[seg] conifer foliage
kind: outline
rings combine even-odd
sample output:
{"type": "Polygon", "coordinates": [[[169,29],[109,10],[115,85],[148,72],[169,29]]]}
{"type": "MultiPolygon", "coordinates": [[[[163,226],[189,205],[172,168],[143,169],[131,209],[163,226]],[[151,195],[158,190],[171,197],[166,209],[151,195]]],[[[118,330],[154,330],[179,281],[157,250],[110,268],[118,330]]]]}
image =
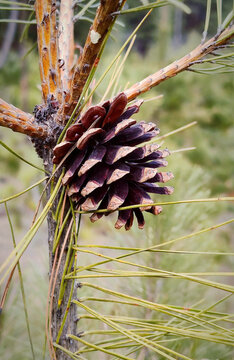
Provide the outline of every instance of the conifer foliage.
{"type": "MultiPolygon", "coordinates": [[[[186,70],[198,71],[195,66],[204,63],[213,65],[217,62],[223,70],[229,66],[234,54],[224,52],[234,45],[230,42],[234,35],[233,9],[222,22],[222,1],[217,1],[218,23],[218,33],[205,42],[209,21],[211,1],[207,1],[207,14],[203,41],[187,55],[143,79],[138,79],[136,74],[135,84],[115,94],[113,99],[106,98],[99,104],[91,104],[92,89],[90,85],[102,57],[104,48],[117,18],[130,12],[149,10],[113,61],[112,65],[154,8],[170,5],[177,6],[188,13],[188,8],[182,1],[174,0],[152,2],[142,1],[138,7],[125,8],[126,0],[75,1],[69,0],[36,0],[34,5],[18,2],[0,1],[5,6],[14,4],[35,13],[35,19],[26,23],[32,25],[36,22],[42,103],[36,106],[32,115],[0,99],[0,125],[29,136],[43,162],[47,182],[42,194],[46,193],[47,201],[40,214],[38,207],[29,231],[13,250],[0,269],[0,285],[6,280],[5,290],[0,306],[2,310],[16,265],[46,218],[48,223],[49,273],[49,286],[45,329],[50,358],[54,360],[85,359],[79,352],[79,342],[84,343],[83,351],[101,351],[115,358],[132,360],[121,353],[122,347],[131,343],[136,351],[144,347],[156,354],[168,359],[191,359],[160,343],[162,334],[175,334],[179,336],[210,340],[230,345],[230,334],[223,340],[223,328],[213,323],[213,318],[198,318],[199,312],[185,312],[184,308],[162,305],[130,295],[110,290],[90,282],[78,282],[81,269],[77,265],[77,253],[86,251],[78,248],[78,237],[81,213],[91,213],[92,223],[109,213],[118,212],[115,228],[131,229],[135,216],[139,229],[143,228],[145,223],[143,211],[158,215],[163,209],[154,203],[149,194],[170,195],[173,191],[173,187],[161,185],[173,178],[173,173],[160,170],[168,165],[165,159],[171,153],[155,142],[159,132],[155,123],[144,121],[137,122],[133,115],[138,112],[143,101],[135,99],[155,86],[186,70]],[[107,295],[116,296],[121,304],[138,306],[172,316],[173,321],[158,323],[153,336],[145,331],[156,324],[134,318],[127,320],[127,326],[122,326],[123,319],[105,316],[77,299],[77,289],[82,287],[90,287],[107,295]],[[123,335],[118,348],[114,339],[110,348],[104,346],[105,340],[94,346],[82,338],[77,332],[78,323],[77,308],[86,311],[89,317],[97,319],[110,327],[112,332],[123,335]],[[90,29],[79,57],[75,57],[74,28],[74,7],[81,3],[81,9],[76,18],[81,18],[87,10],[92,16],[90,29]],[[179,319],[184,327],[180,329],[175,322],[179,319]],[[119,353],[111,350],[121,349],[119,353]]],[[[184,279],[233,293],[233,287],[193,276],[158,269],[119,259],[136,253],[151,250],[131,248],[129,254],[113,258],[107,256],[104,261],[83,268],[98,273],[97,266],[106,262],[123,263],[138,268],[142,271],[120,271],[115,269],[106,275],[122,277],[139,276],[184,279]]],[[[105,270],[101,269],[100,274],[82,275],[93,277],[105,277],[105,270]]],[[[101,254],[86,250],[94,255],[101,254]]],[[[220,197],[217,201],[226,200],[220,197]]],[[[6,203],[9,199],[1,201],[6,203]]]]}

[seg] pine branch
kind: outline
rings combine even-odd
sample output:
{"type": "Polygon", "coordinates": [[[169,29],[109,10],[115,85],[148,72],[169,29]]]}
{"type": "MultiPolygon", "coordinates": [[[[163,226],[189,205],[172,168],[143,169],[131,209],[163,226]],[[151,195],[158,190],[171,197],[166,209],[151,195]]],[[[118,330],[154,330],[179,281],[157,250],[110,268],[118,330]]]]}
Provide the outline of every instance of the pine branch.
{"type": "Polygon", "coordinates": [[[189,53],[180,59],[175,61],[166,67],[149,76],[141,81],[135,84],[125,91],[125,93],[129,101],[134,99],[141,94],[148,91],[153,87],[158,85],[165,80],[175,76],[179,73],[190,68],[194,63],[196,61],[203,59],[207,55],[219,48],[219,46],[227,44],[230,39],[234,36],[234,24],[222,32],[216,35],[209,40],[205,44],[201,44],[189,53]]]}
{"type": "Polygon", "coordinates": [[[34,120],[32,114],[26,113],[1,99],[0,100],[0,126],[6,127],[11,129],[14,131],[22,133],[34,138],[46,138],[48,135],[47,129],[44,127],[38,125],[34,120]]]}
{"type": "Polygon", "coordinates": [[[56,2],[51,0],[36,0],[35,5],[36,16],[37,24],[38,46],[39,56],[39,63],[41,80],[41,84],[43,97],[45,104],[47,101],[48,95],[54,95],[56,99],[61,102],[61,98],[60,83],[61,83],[59,67],[58,50],[58,33],[56,25],[56,2]]]}
{"type": "Polygon", "coordinates": [[[62,0],[60,6],[59,29],[60,34],[59,39],[59,55],[60,59],[59,60],[60,64],[61,80],[64,98],[65,102],[69,95],[69,90],[71,86],[72,73],[72,69],[74,61],[74,34],[73,17],[73,13],[72,0],[62,0]]]}
{"type": "Polygon", "coordinates": [[[99,52],[105,40],[106,35],[108,31],[113,24],[117,16],[111,14],[121,9],[126,0],[114,0],[110,1],[106,0],[101,0],[100,6],[97,10],[95,18],[93,23],[89,31],[84,48],[82,55],[79,57],[78,62],[75,68],[72,83],[72,87],[71,98],[69,102],[70,104],[69,108],[64,110],[69,114],[73,111],[85,85],[87,79],[93,67],[97,61],[99,52]]]}

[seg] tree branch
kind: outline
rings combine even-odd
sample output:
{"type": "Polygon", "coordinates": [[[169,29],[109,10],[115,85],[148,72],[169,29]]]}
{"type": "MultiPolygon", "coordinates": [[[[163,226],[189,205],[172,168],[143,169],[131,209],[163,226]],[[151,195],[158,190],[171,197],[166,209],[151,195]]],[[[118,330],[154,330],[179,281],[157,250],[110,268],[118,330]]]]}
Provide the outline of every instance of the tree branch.
{"type": "Polygon", "coordinates": [[[34,138],[46,138],[48,135],[47,129],[44,127],[38,125],[34,120],[33,115],[26,113],[1,99],[0,100],[0,126],[6,127],[11,129],[14,131],[22,133],[34,138]]]}
{"type": "Polygon", "coordinates": [[[56,25],[56,2],[51,0],[36,0],[35,5],[36,16],[37,24],[38,44],[39,58],[39,62],[41,81],[42,93],[45,104],[47,101],[48,95],[54,95],[61,103],[61,85],[58,56],[58,33],[56,25]]]}
{"type": "Polygon", "coordinates": [[[59,55],[60,59],[59,60],[60,64],[61,80],[63,92],[63,102],[68,100],[70,96],[70,92],[72,75],[72,68],[74,64],[74,37],[73,8],[72,6],[73,0],[61,0],[60,10],[59,25],[59,55]]]}
{"type": "Polygon", "coordinates": [[[234,24],[219,34],[210,39],[205,44],[201,44],[188,54],[182,58],[175,61],[166,67],[149,76],[140,82],[136,83],[128,89],[124,91],[129,101],[133,100],[141,94],[148,91],[153,87],[159,84],[165,80],[175,76],[179,73],[191,67],[195,61],[199,60],[203,58],[207,55],[215,50],[221,45],[226,44],[234,35],[234,24]]]}
{"type": "Polygon", "coordinates": [[[108,31],[113,24],[117,16],[112,14],[120,9],[124,4],[126,0],[114,0],[110,1],[106,0],[101,0],[100,6],[97,10],[95,18],[93,23],[90,28],[89,33],[87,37],[82,55],[78,58],[78,63],[75,69],[72,81],[72,86],[71,97],[68,105],[66,110],[65,108],[65,113],[69,114],[73,111],[80,96],[82,92],[84,86],[93,66],[95,66],[99,52],[105,40],[106,35],[108,31]]]}

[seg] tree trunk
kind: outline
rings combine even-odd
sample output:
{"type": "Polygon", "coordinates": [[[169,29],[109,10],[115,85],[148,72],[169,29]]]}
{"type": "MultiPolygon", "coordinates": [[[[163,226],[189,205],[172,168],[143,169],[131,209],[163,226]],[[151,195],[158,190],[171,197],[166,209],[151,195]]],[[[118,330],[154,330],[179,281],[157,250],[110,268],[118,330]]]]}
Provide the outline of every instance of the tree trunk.
{"type": "MultiPolygon", "coordinates": [[[[76,299],[77,287],[77,283],[70,280],[66,280],[66,287],[60,308],[58,304],[60,287],[66,260],[68,249],[68,243],[71,236],[67,236],[67,240],[58,270],[57,277],[54,289],[54,294],[50,301],[52,301],[51,324],[51,333],[53,342],[56,342],[57,336],[64,318],[65,314],[67,314],[67,316],[59,342],[61,346],[72,352],[74,352],[78,350],[77,342],[67,337],[67,334],[77,334],[77,307],[72,302],[68,307],[70,293],[73,286],[72,299],[76,299]]],[[[52,272],[52,268],[56,268],[63,244],[66,239],[66,235],[73,216],[69,216],[58,245],[58,254],[56,258],[53,252],[53,245],[56,227],[57,223],[54,219],[53,215],[57,209],[60,192],[54,202],[47,216],[48,228],[49,267],[49,277],[52,281],[56,272],[52,272]]],[[[52,150],[48,150],[43,157],[45,169],[51,174],[53,166],[52,161],[52,150]]],[[[56,351],[56,356],[57,360],[67,360],[71,358],[62,351],[58,349],[56,351]]],[[[47,188],[47,201],[50,197],[50,192],[51,194],[50,185],[47,188]]],[[[69,208],[69,202],[65,206],[64,215],[69,208]]],[[[56,175],[55,183],[58,177],[60,174],[56,175]]]]}

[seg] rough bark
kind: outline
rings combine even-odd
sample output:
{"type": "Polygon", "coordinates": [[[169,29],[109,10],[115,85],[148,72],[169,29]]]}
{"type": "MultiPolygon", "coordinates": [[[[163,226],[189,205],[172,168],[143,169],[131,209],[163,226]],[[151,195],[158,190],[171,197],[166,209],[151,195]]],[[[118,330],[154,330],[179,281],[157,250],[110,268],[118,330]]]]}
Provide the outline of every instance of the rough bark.
{"type": "Polygon", "coordinates": [[[141,94],[148,91],[153,87],[157,86],[162,82],[170,78],[175,76],[181,72],[186,70],[190,68],[194,63],[198,62],[203,59],[209,54],[224,44],[227,44],[229,40],[233,38],[234,34],[234,24],[221,33],[217,34],[205,43],[199,45],[188,54],[180,59],[175,61],[166,67],[158,71],[133,85],[128,89],[124,91],[129,101],[133,100],[141,94]]]}
{"type": "MultiPolygon", "coordinates": [[[[57,276],[54,294],[53,298],[49,299],[52,301],[51,326],[52,341],[55,342],[64,316],[67,312],[67,317],[59,343],[62,346],[72,352],[78,351],[78,342],[76,342],[71,339],[67,338],[66,334],[77,334],[77,309],[75,304],[71,303],[68,309],[67,305],[72,285],[72,280],[66,280],[66,288],[61,306],[58,308],[59,291],[67,254],[68,248],[66,244],[62,257],[57,276]]],[[[48,230],[49,263],[49,277],[53,276],[52,271],[55,262],[56,262],[55,267],[56,267],[70,222],[71,217],[69,217],[59,242],[58,249],[58,256],[56,260],[53,251],[53,243],[56,226],[56,222],[53,217],[58,205],[59,193],[54,202],[47,216],[48,230]]],[[[46,171],[48,171],[51,175],[53,166],[52,161],[52,149],[44,154],[43,159],[46,171]]],[[[71,358],[58,348],[55,352],[57,360],[67,360],[71,358]]],[[[77,287],[75,282],[72,298],[76,300],[77,287]]],[[[51,191],[50,190],[50,186],[47,187],[47,199],[49,199],[51,191]]],[[[69,208],[69,204],[66,204],[65,211],[69,208]]],[[[53,360],[56,357],[52,357],[53,360]]],[[[67,243],[69,241],[68,237],[67,243]]]]}
{"type": "Polygon", "coordinates": [[[85,43],[83,51],[74,70],[74,73],[72,81],[71,97],[70,98],[64,109],[65,114],[70,115],[74,109],[81,94],[85,84],[91,71],[93,66],[97,66],[98,62],[98,55],[103,44],[105,40],[106,34],[113,24],[117,16],[112,14],[122,8],[126,0],[113,0],[111,1],[101,0],[98,8],[96,14],[95,18],[91,27],[85,43]]]}
{"type": "Polygon", "coordinates": [[[14,131],[22,133],[27,135],[33,138],[39,138],[44,139],[49,137],[49,132],[47,127],[42,124],[37,122],[34,117],[30,114],[25,112],[1,99],[0,100],[0,126],[7,127],[14,131]]]}
{"type": "Polygon", "coordinates": [[[37,25],[38,46],[39,58],[39,63],[41,82],[42,93],[43,97],[44,103],[48,103],[47,102],[48,95],[54,95],[55,98],[61,102],[61,84],[59,64],[58,33],[56,22],[56,2],[51,0],[38,0],[35,2],[35,6],[37,25]]]}

